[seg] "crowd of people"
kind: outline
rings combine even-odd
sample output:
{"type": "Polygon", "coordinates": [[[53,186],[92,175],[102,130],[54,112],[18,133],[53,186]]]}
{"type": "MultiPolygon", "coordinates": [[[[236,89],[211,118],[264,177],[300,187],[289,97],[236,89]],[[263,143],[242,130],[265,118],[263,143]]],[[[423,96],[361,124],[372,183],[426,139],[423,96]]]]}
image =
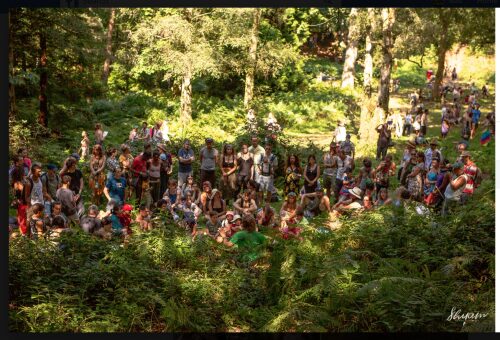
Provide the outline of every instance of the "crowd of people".
{"type": "MultiPolygon", "coordinates": [[[[35,239],[43,237],[53,238],[70,229],[70,225],[79,226],[85,232],[106,239],[120,237],[127,241],[133,232],[151,230],[157,221],[169,220],[187,231],[193,238],[207,236],[230,247],[235,245],[252,249],[266,241],[258,230],[265,228],[276,228],[284,239],[301,239],[301,232],[311,218],[321,215],[334,219],[346,214],[358,213],[387,205],[403,206],[409,201],[441,211],[444,216],[457,204],[467,202],[481,181],[481,173],[467,149],[478,128],[480,115],[477,94],[474,90],[464,97],[459,91],[456,97],[453,90],[453,105],[443,105],[442,120],[469,128],[457,145],[457,159],[445,159],[439,148],[438,138],[427,139],[429,113],[415,91],[411,96],[410,109],[404,116],[392,114],[376,128],[378,134],[376,159],[362,158],[359,170],[355,168],[355,146],[346,130],[344,122],[339,121],[329,148],[320,161],[311,153],[303,164],[297,154],[288,154],[284,170],[283,202],[278,212],[271,206],[278,169],[278,158],[273,152],[273,143],[262,144],[256,135],[237,147],[225,143],[220,151],[216,149],[212,138],[205,138],[205,145],[196,153],[187,139],[176,153],[171,153],[162,134],[162,122],[149,129],[147,123],[131,131],[128,141],[117,148],[110,146],[104,149],[106,135],[98,123],[95,128],[93,147],[87,133],[83,131],[80,152],[72,154],[62,162],[62,166],[47,163],[45,173],[41,164],[31,160],[25,148],[18,150],[9,173],[17,216],[9,226],[18,226],[20,234],[35,239]],[[415,138],[408,141],[398,168],[388,150],[392,143],[392,132],[398,136],[414,134],[415,138]],[[86,210],[82,194],[86,186],[90,192],[91,205],[86,210]],[[88,161],[89,173],[86,179],[78,166],[84,161],[88,161]],[[133,156],[130,145],[141,144],[142,152],[133,156]],[[397,177],[398,186],[391,193],[391,180],[397,177]],[[464,114],[460,116],[463,101],[469,105],[464,114]],[[174,162],[179,162],[174,174],[174,162]],[[200,172],[194,173],[195,163],[200,172]]],[[[491,113],[487,121],[493,126],[495,121],[491,113]]]]}

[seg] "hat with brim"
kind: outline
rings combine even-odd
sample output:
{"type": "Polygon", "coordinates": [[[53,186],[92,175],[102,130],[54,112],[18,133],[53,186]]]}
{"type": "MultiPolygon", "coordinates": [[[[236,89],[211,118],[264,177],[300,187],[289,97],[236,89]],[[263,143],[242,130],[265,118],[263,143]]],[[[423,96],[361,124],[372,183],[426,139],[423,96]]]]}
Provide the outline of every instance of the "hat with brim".
{"type": "Polygon", "coordinates": [[[229,216],[229,215],[234,217],[234,212],[232,211],[227,211],[225,215],[226,217],[229,216]]]}
{"type": "Polygon", "coordinates": [[[353,188],[348,190],[349,193],[354,196],[358,198],[359,199],[361,199],[362,191],[359,187],[355,187],[353,188]]]}
{"type": "Polygon", "coordinates": [[[236,216],[235,214],[232,221],[234,222],[238,220],[241,220],[241,217],[238,213],[236,216]]]}
{"type": "Polygon", "coordinates": [[[462,169],[464,166],[465,165],[461,162],[457,162],[453,164],[452,167],[453,170],[460,169],[462,169]]]}
{"type": "Polygon", "coordinates": [[[123,211],[132,211],[133,209],[133,207],[132,206],[128,204],[124,204],[122,208],[123,211]]]}
{"type": "Polygon", "coordinates": [[[57,170],[57,166],[54,164],[48,164],[47,167],[48,170],[57,170]]]}
{"type": "Polygon", "coordinates": [[[412,141],[407,141],[406,145],[407,147],[416,148],[416,143],[412,141]]]}
{"type": "Polygon", "coordinates": [[[470,152],[466,151],[464,151],[461,153],[461,157],[471,157],[471,156],[470,152]]]}
{"type": "Polygon", "coordinates": [[[438,143],[437,140],[434,138],[430,141],[430,145],[436,145],[437,147],[438,143]]]}
{"type": "Polygon", "coordinates": [[[166,146],[163,144],[158,144],[157,147],[159,149],[165,152],[166,152],[166,146]]]}
{"type": "Polygon", "coordinates": [[[76,153],[72,153],[74,154],[71,154],[71,157],[78,161],[80,160],[80,156],[76,153]]]}

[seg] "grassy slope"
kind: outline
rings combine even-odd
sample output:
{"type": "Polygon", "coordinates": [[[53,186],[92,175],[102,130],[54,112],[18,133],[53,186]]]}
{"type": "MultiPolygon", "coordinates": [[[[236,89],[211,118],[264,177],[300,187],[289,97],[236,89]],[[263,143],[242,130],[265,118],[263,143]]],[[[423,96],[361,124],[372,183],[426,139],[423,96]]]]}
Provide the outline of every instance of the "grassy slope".
{"type": "MultiPolygon", "coordinates": [[[[304,231],[304,243],[278,241],[270,247],[263,258],[252,271],[236,262],[233,253],[222,246],[203,241],[192,243],[182,231],[168,224],[148,234],[137,233],[128,248],[122,249],[113,244],[78,236],[65,241],[65,257],[49,245],[38,248],[19,240],[10,246],[11,330],[38,331],[214,331],[333,331],[490,330],[494,319],[494,143],[481,148],[477,136],[470,149],[478,163],[490,176],[466,211],[444,220],[435,216],[425,217],[381,210],[335,223],[336,231],[318,233],[315,228],[330,222],[320,218],[304,231]],[[445,321],[453,306],[466,311],[490,312],[486,321],[467,325],[445,321]]],[[[317,84],[313,91],[294,95],[278,94],[262,99],[261,106],[284,113],[291,111],[296,122],[285,130],[299,142],[312,138],[321,145],[330,141],[332,131],[324,127],[345,112],[327,101],[332,89],[317,84]],[[317,112],[328,111],[326,117],[317,112]]],[[[106,127],[117,143],[127,130],[110,121],[106,127]]],[[[439,109],[432,107],[430,135],[438,135],[439,109]]],[[[403,81],[402,96],[392,101],[390,105],[404,105],[404,94],[411,89],[409,82],[403,81]]],[[[421,80],[421,71],[400,67],[397,72],[421,80]]],[[[48,141],[44,144],[51,153],[66,151],[64,145],[48,141]]],[[[443,144],[449,151],[460,132],[455,128],[443,144]]],[[[402,153],[404,138],[397,143],[396,154],[402,153]]],[[[223,114],[230,110],[222,104],[216,107],[223,114]]],[[[491,109],[492,101],[485,101],[482,108],[491,109]]],[[[142,118],[128,118],[133,125],[142,118]]]]}

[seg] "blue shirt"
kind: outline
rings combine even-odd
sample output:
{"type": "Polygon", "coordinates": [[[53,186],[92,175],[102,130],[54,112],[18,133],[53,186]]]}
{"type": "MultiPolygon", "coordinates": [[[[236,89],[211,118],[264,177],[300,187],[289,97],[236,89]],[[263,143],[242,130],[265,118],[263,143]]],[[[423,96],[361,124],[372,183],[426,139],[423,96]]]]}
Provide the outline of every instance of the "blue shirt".
{"type": "Polygon", "coordinates": [[[110,197],[119,203],[120,205],[124,203],[125,190],[126,186],[126,179],[122,177],[118,180],[114,177],[113,177],[108,180],[106,187],[108,188],[108,189],[110,197]]]}
{"type": "MultiPolygon", "coordinates": [[[[181,158],[185,159],[194,156],[194,151],[191,149],[186,150],[185,148],[181,148],[178,154],[179,158],[181,158]]],[[[185,173],[190,173],[192,170],[192,164],[184,164],[179,162],[179,167],[178,172],[185,173]]]]}
{"type": "Polygon", "coordinates": [[[478,123],[479,119],[480,119],[480,115],[481,113],[479,109],[473,109],[472,112],[472,120],[474,124],[478,123]]]}

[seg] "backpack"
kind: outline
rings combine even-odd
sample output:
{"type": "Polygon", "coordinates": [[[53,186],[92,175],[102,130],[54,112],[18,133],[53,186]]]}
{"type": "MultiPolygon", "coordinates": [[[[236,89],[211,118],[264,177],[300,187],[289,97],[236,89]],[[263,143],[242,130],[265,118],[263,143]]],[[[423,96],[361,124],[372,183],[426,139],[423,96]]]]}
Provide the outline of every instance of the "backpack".
{"type": "MultiPolygon", "coordinates": [[[[45,172],[43,172],[40,178],[42,182],[42,184],[46,189],[47,191],[48,187],[48,174],[45,172]]],[[[58,187],[59,189],[60,182],[61,182],[59,174],[56,173],[57,188],[58,187]]]]}

